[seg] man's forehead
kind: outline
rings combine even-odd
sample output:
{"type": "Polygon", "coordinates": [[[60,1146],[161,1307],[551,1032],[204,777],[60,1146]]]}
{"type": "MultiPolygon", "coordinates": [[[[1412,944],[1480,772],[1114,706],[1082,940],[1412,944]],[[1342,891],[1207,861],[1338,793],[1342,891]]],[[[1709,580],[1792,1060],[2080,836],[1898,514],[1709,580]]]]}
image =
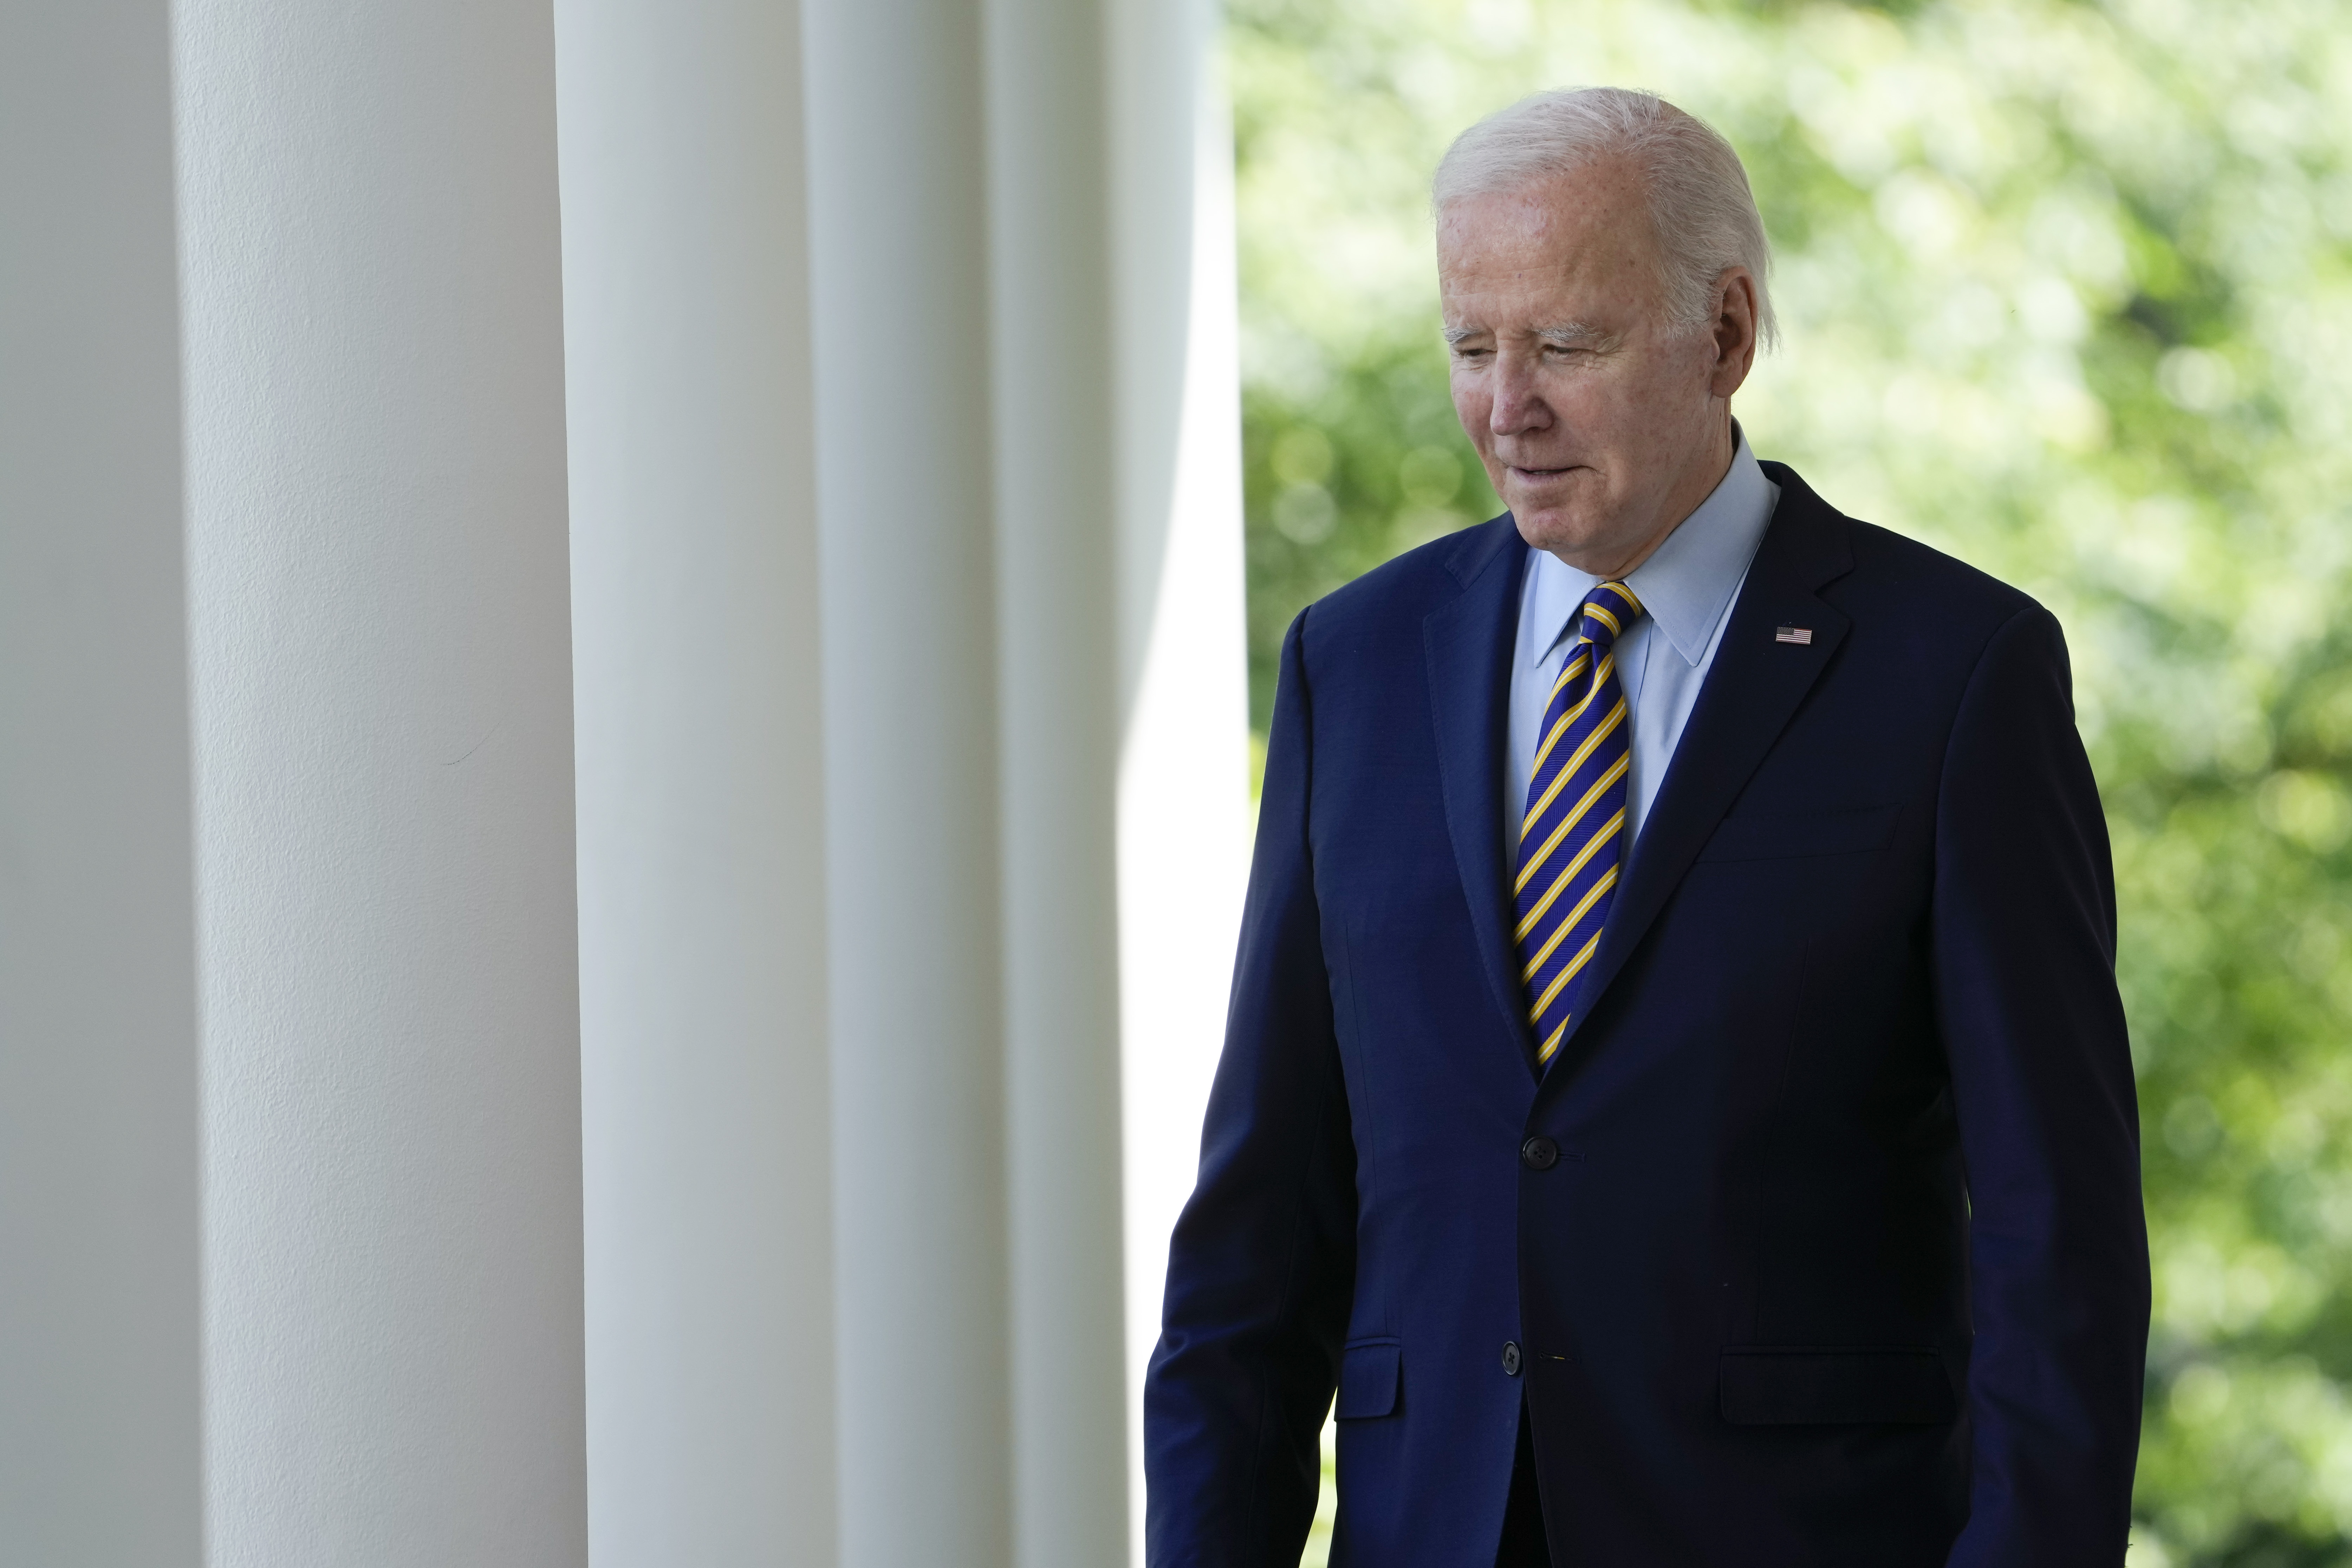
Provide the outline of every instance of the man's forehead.
{"type": "Polygon", "coordinates": [[[1464,195],[1448,202],[1436,216],[1439,244],[1537,243],[1647,227],[1645,189],[1638,172],[1624,159],[1600,160],[1507,188],[1464,195]]]}
{"type": "Polygon", "coordinates": [[[1593,291],[1602,295],[1647,292],[1654,244],[1645,206],[1619,182],[1606,182],[1597,190],[1578,173],[1517,191],[1463,198],[1440,214],[1436,247],[1441,295],[1449,326],[1458,324],[1465,313],[1501,312],[1530,331],[1589,314],[1586,310],[1564,310],[1566,297],[1593,291]],[[1548,308],[1535,302],[1548,298],[1556,302],[1548,308]]]}
{"type": "Polygon", "coordinates": [[[1549,333],[1584,322],[1618,297],[1647,294],[1649,268],[1633,253],[1617,247],[1586,245],[1570,247],[1496,247],[1439,257],[1441,310],[1449,327],[1469,324],[1549,333]]]}

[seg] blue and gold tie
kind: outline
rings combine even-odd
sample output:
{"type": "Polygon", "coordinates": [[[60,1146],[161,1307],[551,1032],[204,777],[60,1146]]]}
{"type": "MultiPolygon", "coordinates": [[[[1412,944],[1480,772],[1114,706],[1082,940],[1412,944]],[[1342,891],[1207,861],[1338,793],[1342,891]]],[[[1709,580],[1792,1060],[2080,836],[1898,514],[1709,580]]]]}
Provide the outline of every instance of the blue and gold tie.
{"type": "Polygon", "coordinates": [[[1628,708],[1614,660],[1613,643],[1643,612],[1638,598],[1621,582],[1595,585],[1580,607],[1576,642],[1550,694],[1528,785],[1515,890],[1516,939],[1539,1062],[1547,1066],[1559,1048],[1582,989],[1580,980],[1594,955],[1618,881],[1630,761],[1628,708]]]}

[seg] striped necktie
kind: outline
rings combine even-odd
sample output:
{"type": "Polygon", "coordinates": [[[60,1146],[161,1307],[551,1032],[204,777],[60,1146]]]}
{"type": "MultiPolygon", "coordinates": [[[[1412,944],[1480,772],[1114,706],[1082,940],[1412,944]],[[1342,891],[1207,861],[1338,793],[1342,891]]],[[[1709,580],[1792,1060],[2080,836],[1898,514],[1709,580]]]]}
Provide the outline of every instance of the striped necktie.
{"type": "Polygon", "coordinates": [[[1528,786],[1515,889],[1516,939],[1539,1062],[1548,1066],[1563,1040],[1582,988],[1578,980],[1593,958],[1618,881],[1630,757],[1629,715],[1612,650],[1617,637],[1643,613],[1639,600],[1622,583],[1603,583],[1595,586],[1580,606],[1576,643],[1549,698],[1528,786]]]}

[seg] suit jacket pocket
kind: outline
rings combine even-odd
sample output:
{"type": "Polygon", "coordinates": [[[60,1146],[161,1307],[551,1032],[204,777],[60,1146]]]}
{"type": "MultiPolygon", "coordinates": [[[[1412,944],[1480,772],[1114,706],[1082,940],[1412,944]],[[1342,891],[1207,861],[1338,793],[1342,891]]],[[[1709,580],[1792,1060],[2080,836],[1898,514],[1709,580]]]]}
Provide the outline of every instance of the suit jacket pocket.
{"type": "Polygon", "coordinates": [[[1723,1352],[1720,1363],[1720,1411],[1727,1423],[1744,1426],[1835,1424],[1937,1424],[1952,1419],[1958,1405],[1940,1356],[1934,1350],[1896,1348],[1744,1347],[1723,1352]]]}
{"type": "Polygon", "coordinates": [[[1397,1406],[1401,1382],[1401,1343],[1391,1340],[1350,1344],[1343,1350],[1334,1415],[1339,1420],[1379,1417],[1391,1415],[1397,1406]]]}
{"type": "Polygon", "coordinates": [[[1847,812],[1783,816],[1731,816],[1724,818],[1697,858],[1702,861],[1749,860],[1867,852],[1884,848],[1892,838],[1901,807],[1891,805],[1847,812]]]}

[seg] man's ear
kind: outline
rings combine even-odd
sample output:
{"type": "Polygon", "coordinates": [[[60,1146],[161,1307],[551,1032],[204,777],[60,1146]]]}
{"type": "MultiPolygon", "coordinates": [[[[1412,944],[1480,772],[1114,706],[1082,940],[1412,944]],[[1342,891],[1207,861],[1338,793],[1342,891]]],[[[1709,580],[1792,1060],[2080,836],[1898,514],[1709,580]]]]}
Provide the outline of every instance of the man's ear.
{"type": "Polygon", "coordinates": [[[1727,268],[1717,280],[1712,333],[1716,354],[1709,380],[1711,395],[1727,400],[1743,384],[1753,363],[1759,342],[1758,299],[1754,279],[1744,266],[1727,268]]]}

